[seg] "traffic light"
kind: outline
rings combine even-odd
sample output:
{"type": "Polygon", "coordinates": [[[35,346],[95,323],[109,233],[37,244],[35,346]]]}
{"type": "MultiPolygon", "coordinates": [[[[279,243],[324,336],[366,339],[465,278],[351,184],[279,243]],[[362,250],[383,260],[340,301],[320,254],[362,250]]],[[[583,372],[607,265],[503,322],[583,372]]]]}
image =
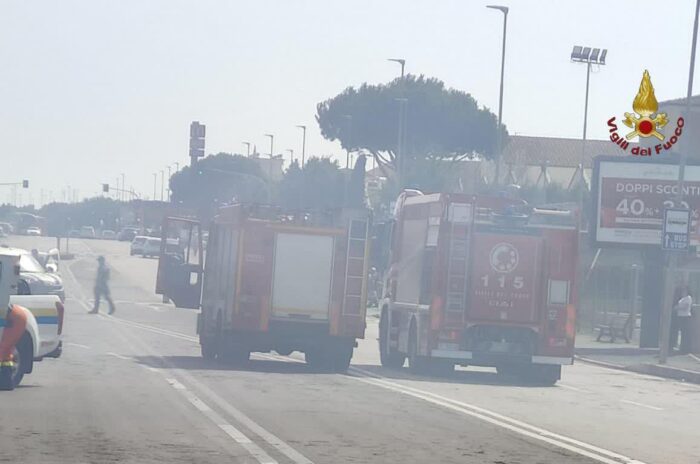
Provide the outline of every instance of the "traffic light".
{"type": "Polygon", "coordinates": [[[204,156],[205,142],[206,126],[195,121],[190,124],[190,134],[189,153],[191,160],[191,165],[195,164],[197,159],[204,156]]]}
{"type": "Polygon", "coordinates": [[[102,186],[102,190],[104,193],[108,193],[109,191],[109,184],[105,183],[103,183],[102,186]]]}
{"type": "Polygon", "coordinates": [[[22,182],[22,187],[26,189],[29,188],[29,180],[25,179],[22,182]]]}

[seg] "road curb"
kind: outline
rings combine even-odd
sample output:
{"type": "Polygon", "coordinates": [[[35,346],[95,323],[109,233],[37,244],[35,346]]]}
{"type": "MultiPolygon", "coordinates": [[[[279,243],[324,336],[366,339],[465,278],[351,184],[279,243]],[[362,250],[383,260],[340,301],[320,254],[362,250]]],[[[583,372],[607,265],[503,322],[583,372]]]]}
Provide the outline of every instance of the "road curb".
{"type": "Polygon", "coordinates": [[[700,384],[700,372],[697,372],[684,369],[654,364],[639,364],[627,366],[619,364],[602,361],[576,355],[575,359],[585,363],[611,369],[632,372],[691,383],[700,384]]]}

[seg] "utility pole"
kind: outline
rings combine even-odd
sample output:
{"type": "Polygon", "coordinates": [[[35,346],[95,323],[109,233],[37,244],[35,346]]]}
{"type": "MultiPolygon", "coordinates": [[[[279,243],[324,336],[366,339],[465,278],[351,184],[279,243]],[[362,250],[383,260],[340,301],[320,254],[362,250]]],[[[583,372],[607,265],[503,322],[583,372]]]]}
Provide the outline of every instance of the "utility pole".
{"type": "Polygon", "coordinates": [[[303,168],[305,161],[305,151],[306,131],[306,126],[304,125],[298,125],[295,127],[302,129],[303,133],[302,138],[302,144],[301,167],[303,168]]]}
{"type": "MultiPolygon", "coordinates": [[[[664,277],[664,297],[660,322],[659,351],[659,364],[666,364],[670,346],[670,329],[673,307],[676,302],[672,301],[674,292],[673,285],[673,280],[675,276],[678,262],[678,253],[668,252],[670,255],[668,259],[669,264],[664,277]]],[[[691,106],[698,31],[698,25],[700,13],[700,0],[696,0],[695,18],[692,37],[689,73],[684,117],[686,126],[691,128],[690,121],[692,115],[691,106]]],[[[683,197],[684,177],[687,158],[687,149],[682,149],[680,155],[677,186],[676,204],[674,206],[678,208],[683,208],[683,197]]]]}
{"type": "MultiPolygon", "coordinates": [[[[121,173],[122,183],[122,190],[124,190],[126,189],[125,178],[125,173],[121,173]]],[[[124,201],[126,200],[126,196],[125,192],[122,192],[121,195],[122,201],[124,201]]]]}
{"type": "Polygon", "coordinates": [[[348,135],[348,143],[346,149],[346,169],[350,169],[350,152],[352,148],[352,115],[344,115],[347,125],[348,135]]]}
{"type": "Polygon", "coordinates": [[[499,100],[498,117],[498,122],[496,138],[496,172],[494,181],[494,185],[498,187],[500,180],[500,170],[502,151],[502,111],[503,101],[504,79],[504,72],[506,43],[507,19],[509,8],[504,6],[490,5],[487,8],[499,10],[504,14],[501,63],[499,100]]]}
{"type": "Polygon", "coordinates": [[[269,181],[272,182],[272,164],[274,153],[274,135],[272,134],[265,134],[264,133],[265,137],[269,137],[270,141],[270,156],[268,173],[269,175],[269,181]]]}

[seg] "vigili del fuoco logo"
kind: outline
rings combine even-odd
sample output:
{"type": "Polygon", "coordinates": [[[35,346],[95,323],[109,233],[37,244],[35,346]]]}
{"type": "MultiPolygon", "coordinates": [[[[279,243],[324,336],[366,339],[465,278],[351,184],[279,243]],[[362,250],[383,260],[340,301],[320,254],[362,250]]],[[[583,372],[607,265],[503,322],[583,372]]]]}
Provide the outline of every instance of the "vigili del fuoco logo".
{"type": "Polygon", "coordinates": [[[631,150],[632,155],[649,156],[670,150],[677,142],[682,133],[682,129],[684,125],[684,120],[681,116],[677,119],[675,129],[668,139],[664,134],[664,129],[668,123],[666,113],[658,113],[658,104],[651,81],[649,72],[645,69],[640,85],[639,90],[633,102],[633,113],[625,112],[623,124],[633,130],[624,135],[620,135],[617,124],[615,115],[607,122],[610,134],[610,140],[619,146],[622,150],[627,151],[629,147],[629,141],[636,137],[643,138],[655,137],[658,143],[651,147],[634,146],[631,150]]]}

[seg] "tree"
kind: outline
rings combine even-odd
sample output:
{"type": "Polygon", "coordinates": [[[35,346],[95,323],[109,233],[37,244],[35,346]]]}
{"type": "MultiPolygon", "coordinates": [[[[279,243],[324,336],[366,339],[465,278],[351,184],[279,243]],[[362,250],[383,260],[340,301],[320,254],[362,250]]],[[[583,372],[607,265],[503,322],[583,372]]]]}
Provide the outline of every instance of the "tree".
{"type": "Polygon", "coordinates": [[[211,217],[219,206],[236,201],[251,203],[264,203],[269,201],[269,189],[258,164],[253,160],[241,155],[233,155],[226,153],[219,153],[215,155],[210,155],[198,161],[194,168],[187,166],[172,176],[170,180],[171,198],[172,202],[195,210],[202,220],[211,217]]]}
{"type": "MultiPolygon", "coordinates": [[[[468,93],[454,89],[449,89],[438,79],[409,75],[386,84],[374,85],[364,84],[358,89],[350,87],[338,95],[317,105],[317,121],[324,137],[332,141],[339,140],[344,149],[367,151],[372,154],[380,165],[396,171],[400,105],[405,104],[404,142],[401,154],[404,158],[404,172],[409,179],[417,161],[458,161],[468,157],[481,156],[492,159],[496,147],[497,117],[486,108],[480,107],[475,99],[468,93]]],[[[507,133],[504,127],[501,136],[506,137],[507,133]]],[[[416,171],[420,173],[425,170],[421,168],[416,171]]]]}
{"type": "Polygon", "coordinates": [[[320,210],[342,206],[345,197],[346,181],[344,174],[340,170],[337,162],[326,158],[311,157],[301,169],[295,160],[286,172],[279,186],[278,193],[278,205],[288,209],[315,209],[320,210]]]}

